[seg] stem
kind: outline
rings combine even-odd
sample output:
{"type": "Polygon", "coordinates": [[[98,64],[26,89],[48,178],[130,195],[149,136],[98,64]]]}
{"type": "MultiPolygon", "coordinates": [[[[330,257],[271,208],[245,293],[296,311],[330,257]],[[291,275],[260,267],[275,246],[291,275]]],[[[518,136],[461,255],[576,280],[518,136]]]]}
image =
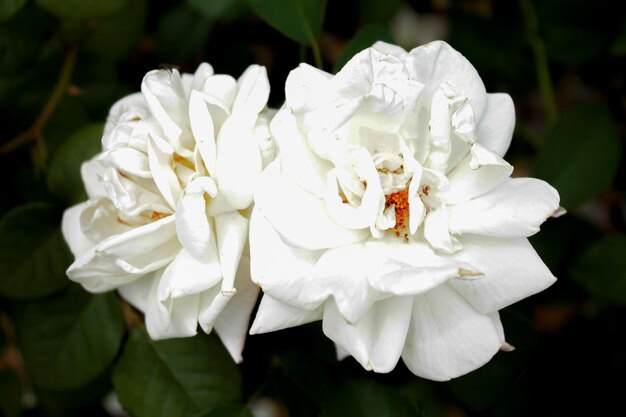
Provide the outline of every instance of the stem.
{"type": "Polygon", "coordinates": [[[10,140],[4,143],[0,148],[0,156],[3,156],[17,149],[22,146],[35,141],[39,149],[38,153],[45,156],[45,148],[43,131],[49,120],[54,113],[65,93],[70,82],[75,66],[78,48],[78,44],[71,44],[68,48],[66,52],[65,58],[56,83],[48,99],[33,125],[10,140]]]}
{"type": "Polygon", "coordinates": [[[538,33],[538,20],[531,0],[520,0],[520,4],[523,12],[530,45],[534,58],[535,66],[540,92],[549,124],[553,124],[558,118],[558,111],[554,95],[554,91],[551,79],[546,48],[544,43],[538,33]]]}
{"type": "Polygon", "coordinates": [[[319,45],[317,41],[313,36],[311,39],[311,46],[313,54],[315,65],[318,69],[323,70],[323,62],[321,56],[319,45]]]}

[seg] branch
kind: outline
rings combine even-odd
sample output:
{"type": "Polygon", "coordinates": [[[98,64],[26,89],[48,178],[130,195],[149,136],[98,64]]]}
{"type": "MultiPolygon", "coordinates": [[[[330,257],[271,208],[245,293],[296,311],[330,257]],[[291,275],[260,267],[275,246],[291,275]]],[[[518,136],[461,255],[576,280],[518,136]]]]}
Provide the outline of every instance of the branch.
{"type": "Polygon", "coordinates": [[[33,125],[13,138],[6,142],[0,146],[0,157],[6,155],[22,146],[34,142],[38,143],[42,148],[44,143],[43,131],[49,120],[55,111],[64,95],[71,80],[75,66],[78,49],[78,44],[70,44],[66,52],[64,62],[59,74],[59,76],[52,92],[33,125]]]}

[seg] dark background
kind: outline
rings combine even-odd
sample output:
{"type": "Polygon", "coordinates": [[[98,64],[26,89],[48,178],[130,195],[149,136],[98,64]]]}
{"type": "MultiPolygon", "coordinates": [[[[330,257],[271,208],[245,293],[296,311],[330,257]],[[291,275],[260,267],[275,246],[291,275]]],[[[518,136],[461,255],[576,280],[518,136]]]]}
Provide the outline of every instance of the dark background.
{"type": "MultiPolygon", "coordinates": [[[[248,338],[242,367],[225,371],[242,375],[237,407],[206,414],[201,401],[191,395],[191,409],[181,402],[148,414],[146,402],[160,405],[164,398],[131,393],[154,376],[149,365],[133,367],[138,344],[136,314],[119,304],[113,295],[92,297],[67,280],[63,272],[72,260],[57,230],[63,208],[85,199],[78,171],[79,163],[97,152],[103,122],[111,105],[120,97],[138,90],[144,73],[165,63],[190,73],[205,60],[219,72],[238,76],[250,63],[266,65],[272,88],[270,106],[279,107],[284,99],[283,85],[288,72],[303,60],[314,63],[313,48],[301,46],[268,24],[266,15],[243,0],[194,0],[180,1],[114,0],[97,6],[74,0],[0,0],[0,307],[0,416],[54,416],[109,415],[102,406],[102,398],[115,387],[125,406],[138,416],[179,415],[245,416],[252,404],[281,416],[581,416],[623,413],[626,366],[626,242],[625,232],[626,2],[605,0],[492,0],[470,1],[434,0],[329,0],[318,40],[325,70],[333,72],[352,54],[378,38],[393,41],[408,49],[435,39],[445,39],[475,65],[489,92],[507,92],[514,98],[517,120],[513,143],[505,158],[515,166],[514,176],[537,176],[555,185],[569,214],[547,221],[531,242],[559,280],[551,288],[500,312],[508,341],[518,348],[514,353],[500,353],[485,367],[448,383],[435,383],[415,377],[401,364],[389,375],[368,374],[352,358],[336,364],[332,345],[323,335],[319,324],[248,338]],[[62,358],[58,346],[73,345],[71,358],[62,358]],[[88,321],[89,313],[109,322],[107,327],[88,321]],[[106,333],[109,343],[92,342],[106,333]]],[[[143,340],[146,349],[173,349],[178,342],[160,345],[143,340]]],[[[213,336],[199,336],[209,349],[218,349],[213,336]]],[[[167,376],[160,379],[168,393],[167,376]]]]}

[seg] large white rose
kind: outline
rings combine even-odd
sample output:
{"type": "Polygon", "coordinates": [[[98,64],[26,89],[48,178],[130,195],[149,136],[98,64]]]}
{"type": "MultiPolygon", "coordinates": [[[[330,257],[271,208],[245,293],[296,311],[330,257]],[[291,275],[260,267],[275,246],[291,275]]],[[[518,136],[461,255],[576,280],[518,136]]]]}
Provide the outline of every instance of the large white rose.
{"type": "Polygon", "coordinates": [[[507,94],[487,94],[480,78],[470,62],[444,42],[436,42],[409,51],[381,42],[359,53],[335,77],[304,64],[291,72],[286,83],[286,103],[269,125],[280,154],[262,174],[256,193],[250,233],[252,279],[265,291],[250,333],[263,333],[322,319],[324,333],[335,342],[340,357],[351,355],[367,369],[382,373],[392,370],[401,356],[412,373],[435,380],[449,380],[484,365],[501,347],[508,348],[497,310],[550,286],[555,279],[525,238],[539,231],[539,225],[559,208],[559,195],[549,184],[533,178],[509,178],[514,168],[502,158],[510,143],[515,120],[513,102],[507,94]]]}
{"type": "Polygon", "coordinates": [[[239,362],[250,315],[259,289],[249,280],[249,257],[247,247],[249,208],[253,200],[253,186],[261,170],[273,157],[273,147],[268,129],[269,112],[266,108],[269,86],[265,68],[253,65],[237,80],[227,75],[214,74],[212,67],[205,63],[193,74],[181,74],[176,70],[157,70],[149,72],[143,79],[141,92],[123,98],[112,107],[102,139],[103,152],[82,165],[82,175],[90,200],[66,210],[61,228],[76,259],[67,272],[68,276],[93,293],[117,289],[121,296],[145,314],[147,331],[153,339],[194,336],[198,323],[207,334],[214,328],[235,360],[239,362]]]}

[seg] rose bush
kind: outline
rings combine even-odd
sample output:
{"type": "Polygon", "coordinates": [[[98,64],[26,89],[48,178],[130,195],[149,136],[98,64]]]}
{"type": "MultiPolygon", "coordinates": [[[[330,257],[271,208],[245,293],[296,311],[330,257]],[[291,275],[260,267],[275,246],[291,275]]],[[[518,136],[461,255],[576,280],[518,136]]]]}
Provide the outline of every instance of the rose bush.
{"type": "Polygon", "coordinates": [[[251,277],[265,291],[250,333],[264,333],[322,319],[324,333],[336,343],[339,357],[351,355],[365,368],[379,372],[390,372],[401,358],[414,374],[435,380],[448,380],[484,365],[500,348],[509,349],[498,314],[499,309],[551,286],[555,279],[526,239],[539,230],[540,224],[559,209],[559,195],[549,184],[533,178],[510,178],[514,168],[503,159],[511,140],[515,119],[514,105],[508,94],[487,94],[479,75],[466,59],[444,42],[435,42],[407,52],[396,46],[380,43],[355,55],[335,77],[303,63],[289,74],[286,84],[286,101],[269,126],[280,153],[262,174],[256,190],[250,229],[251,277]]]}
{"type": "Polygon", "coordinates": [[[207,334],[214,328],[235,360],[240,361],[250,313],[257,298],[258,288],[249,280],[249,262],[247,246],[249,208],[252,203],[254,179],[274,156],[268,128],[270,111],[266,109],[269,87],[265,68],[255,65],[249,67],[238,80],[227,75],[215,74],[211,65],[203,63],[194,74],[181,74],[176,70],[156,70],[145,74],[140,92],[121,99],[111,108],[102,139],[102,152],[82,166],[82,174],[89,200],[68,209],[64,214],[62,231],[76,259],[67,272],[68,276],[93,293],[117,289],[121,296],[145,314],[146,328],[152,339],[194,336],[198,323],[207,334]]]}

